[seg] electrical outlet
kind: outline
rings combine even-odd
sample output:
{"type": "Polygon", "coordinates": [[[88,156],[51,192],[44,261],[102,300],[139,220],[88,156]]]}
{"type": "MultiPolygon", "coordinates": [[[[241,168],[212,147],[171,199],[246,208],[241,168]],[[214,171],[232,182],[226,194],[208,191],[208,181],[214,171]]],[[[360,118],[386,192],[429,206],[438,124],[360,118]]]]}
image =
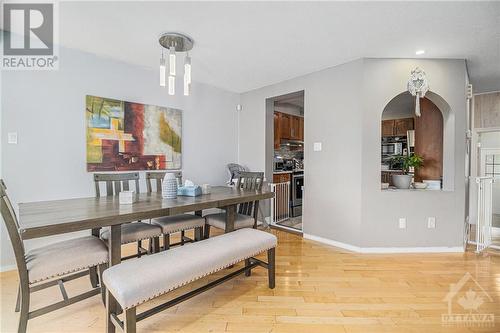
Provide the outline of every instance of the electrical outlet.
{"type": "Polygon", "coordinates": [[[8,143],[11,144],[17,144],[18,140],[18,136],[17,132],[12,132],[8,133],[8,143]]]}
{"type": "Polygon", "coordinates": [[[405,229],[406,227],[406,218],[399,218],[399,228],[401,229],[405,229]]]}
{"type": "Polygon", "coordinates": [[[435,217],[430,217],[429,216],[428,221],[427,227],[430,229],[434,229],[436,226],[436,221],[435,217]]]}

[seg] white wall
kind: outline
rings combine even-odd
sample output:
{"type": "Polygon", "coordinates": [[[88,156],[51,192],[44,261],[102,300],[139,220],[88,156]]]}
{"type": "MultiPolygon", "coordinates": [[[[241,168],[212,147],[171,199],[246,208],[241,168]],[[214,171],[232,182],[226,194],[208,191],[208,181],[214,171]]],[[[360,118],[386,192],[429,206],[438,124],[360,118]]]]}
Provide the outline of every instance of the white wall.
{"type": "MultiPolygon", "coordinates": [[[[365,59],[364,64],[363,113],[363,169],[362,173],[363,213],[361,232],[361,247],[452,247],[461,246],[465,209],[465,133],[466,129],[465,64],[463,60],[378,59],[365,59]],[[393,97],[405,91],[410,72],[418,66],[426,72],[432,94],[428,98],[438,95],[444,99],[452,109],[445,113],[444,158],[445,186],[449,191],[398,192],[380,191],[380,123],[382,110],[393,97]],[[436,229],[427,229],[427,217],[436,217],[436,229]],[[407,217],[407,229],[398,229],[399,217],[407,217]]],[[[438,107],[443,108],[438,101],[432,100],[438,107]]]]}
{"type": "Polygon", "coordinates": [[[362,247],[460,247],[464,220],[465,108],[465,62],[460,60],[363,59],[242,94],[241,100],[244,110],[240,117],[240,162],[256,170],[263,170],[265,166],[265,99],[271,97],[305,89],[305,194],[303,214],[305,234],[362,247]],[[451,108],[445,141],[448,146],[445,166],[450,174],[448,187],[451,191],[425,192],[380,192],[380,124],[382,111],[389,101],[398,94],[405,91],[410,72],[417,66],[423,68],[427,73],[432,91],[445,99],[451,108]],[[427,229],[427,216],[436,216],[437,229],[427,229]],[[397,226],[399,217],[407,217],[408,229],[400,230],[397,226]],[[323,152],[312,152],[313,142],[323,142],[323,152]]]}
{"type": "MultiPolygon", "coordinates": [[[[359,125],[361,121],[361,107],[358,88],[362,75],[362,60],[353,62],[245,93],[241,97],[243,111],[240,115],[240,163],[254,170],[265,170],[265,122],[266,98],[282,95],[293,92],[304,90],[304,105],[305,164],[304,220],[304,232],[344,242],[357,241],[361,219],[361,151],[362,129],[359,125]],[[313,152],[312,146],[315,141],[322,141],[323,152],[313,152]]],[[[273,141],[268,139],[268,144],[272,147],[273,141]]]]}
{"type": "MultiPolygon", "coordinates": [[[[15,203],[33,201],[94,196],[92,174],[86,171],[85,94],[94,95],[141,103],[178,108],[183,110],[183,142],[182,168],[184,177],[200,183],[224,184],[227,179],[226,163],[237,161],[237,124],[235,107],[239,102],[239,95],[206,85],[194,83],[192,95],[186,98],[181,93],[173,97],[168,95],[165,88],[159,87],[157,72],[69,49],[61,48],[60,69],[55,71],[2,72],[1,165],[2,176],[5,180],[11,200],[15,203]],[[6,145],[7,132],[18,132],[19,143],[15,145],[6,145]]],[[[5,268],[15,263],[6,231],[2,222],[1,233],[1,265],[5,268]]],[[[27,243],[41,244],[47,240],[39,240],[27,243]]],[[[179,79],[178,93],[182,89],[179,79]]]]}

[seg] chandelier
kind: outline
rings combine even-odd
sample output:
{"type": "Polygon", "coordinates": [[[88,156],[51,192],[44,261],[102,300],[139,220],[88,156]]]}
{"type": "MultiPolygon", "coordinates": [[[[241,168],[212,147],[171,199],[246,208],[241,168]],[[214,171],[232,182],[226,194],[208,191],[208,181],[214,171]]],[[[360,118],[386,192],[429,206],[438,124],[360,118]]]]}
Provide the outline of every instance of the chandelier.
{"type": "Polygon", "coordinates": [[[169,32],[162,34],[159,38],[159,43],[162,47],[161,51],[160,66],[160,86],[164,87],[168,85],[168,95],[175,95],[175,88],[177,72],[176,65],[176,59],[177,53],[183,52],[187,53],[184,59],[184,65],[183,88],[185,96],[189,96],[191,87],[191,59],[188,52],[193,48],[194,43],[193,39],[186,35],[175,32],[169,32]],[[167,64],[166,54],[168,54],[168,62],[167,64]],[[167,73],[167,65],[168,67],[168,76],[167,73]]]}

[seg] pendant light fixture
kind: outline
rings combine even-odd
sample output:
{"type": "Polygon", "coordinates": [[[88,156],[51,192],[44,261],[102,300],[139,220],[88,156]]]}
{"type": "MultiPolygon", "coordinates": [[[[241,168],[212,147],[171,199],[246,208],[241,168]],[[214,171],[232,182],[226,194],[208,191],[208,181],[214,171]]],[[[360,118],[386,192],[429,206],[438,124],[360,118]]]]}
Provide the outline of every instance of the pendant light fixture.
{"type": "MultiPolygon", "coordinates": [[[[161,47],[168,50],[168,95],[175,95],[175,89],[177,69],[176,68],[177,54],[184,51],[186,54],[184,61],[184,67],[183,88],[185,96],[189,96],[191,88],[191,59],[187,53],[193,48],[194,42],[192,38],[183,34],[174,32],[169,32],[161,35],[159,39],[159,43],[161,47]]],[[[166,86],[166,60],[162,48],[162,53],[160,61],[160,86],[166,86]]]]}

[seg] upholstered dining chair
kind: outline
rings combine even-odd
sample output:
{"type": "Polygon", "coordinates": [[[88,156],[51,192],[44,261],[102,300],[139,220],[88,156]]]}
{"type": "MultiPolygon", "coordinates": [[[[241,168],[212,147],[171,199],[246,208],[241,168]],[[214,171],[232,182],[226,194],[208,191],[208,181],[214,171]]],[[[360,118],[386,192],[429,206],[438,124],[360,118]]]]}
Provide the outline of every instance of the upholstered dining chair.
{"type": "Polygon", "coordinates": [[[96,237],[90,236],[82,237],[54,243],[26,251],[19,233],[19,226],[16,215],[6,192],[6,187],[2,179],[0,181],[0,210],[9,235],[14,252],[20,281],[16,307],[16,312],[20,312],[18,328],[18,333],[26,332],[28,320],[72,304],[101,293],[104,297],[104,289],[99,286],[94,286],[88,291],[69,298],[64,286],[65,282],[89,275],[90,268],[94,268],[101,275],[103,270],[107,267],[108,259],[108,250],[103,241],[96,237]],[[63,300],[30,312],[30,295],[34,292],[53,286],[59,286],[63,300]]]}
{"type": "MultiPolygon", "coordinates": [[[[249,202],[238,205],[237,213],[235,218],[234,227],[235,230],[243,228],[257,228],[257,219],[258,215],[259,201],[249,202]]],[[[244,171],[238,173],[236,187],[240,189],[255,190],[261,190],[262,188],[264,176],[264,172],[242,172],[244,171]]],[[[209,238],[210,232],[210,227],[213,227],[225,230],[226,222],[226,213],[216,213],[214,214],[205,215],[205,221],[204,238],[209,238]]]]}
{"type": "MultiPolygon", "coordinates": [[[[134,257],[139,257],[144,254],[159,251],[159,238],[162,234],[162,230],[159,226],[139,221],[135,222],[122,224],[121,231],[121,244],[137,243],[137,254],[122,258],[127,259],[134,257]],[[150,245],[148,249],[142,247],[142,240],[150,239],[150,245]]],[[[118,196],[121,191],[130,189],[130,182],[133,182],[136,194],[140,192],[139,183],[139,173],[95,173],[94,177],[96,196],[99,198],[101,194],[100,187],[101,182],[105,184],[107,196],[118,196]]],[[[100,232],[100,237],[107,242],[110,236],[109,227],[100,232]]]]}
{"type": "MultiPolygon", "coordinates": [[[[187,242],[197,241],[202,239],[202,231],[205,224],[205,219],[198,215],[186,214],[179,214],[181,215],[168,216],[151,219],[151,223],[159,226],[162,228],[163,238],[163,250],[167,250],[172,246],[183,245],[187,242]],[[181,238],[180,243],[170,244],[170,235],[177,232],[181,232],[181,238]],[[185,231],[194,229],[195,235],[194,240],[185,236],[185,231]]],[[[153,184],[155,184],[156,190],[157,192],[161,192],[162,188],[162,182],[166,172],[146,172],[146,178],[147,190],[150,194],[153,190],[153,184]]],[[[179,184],[182,184],[182,174],[179,170],[174,172],[179,184]]]]}

